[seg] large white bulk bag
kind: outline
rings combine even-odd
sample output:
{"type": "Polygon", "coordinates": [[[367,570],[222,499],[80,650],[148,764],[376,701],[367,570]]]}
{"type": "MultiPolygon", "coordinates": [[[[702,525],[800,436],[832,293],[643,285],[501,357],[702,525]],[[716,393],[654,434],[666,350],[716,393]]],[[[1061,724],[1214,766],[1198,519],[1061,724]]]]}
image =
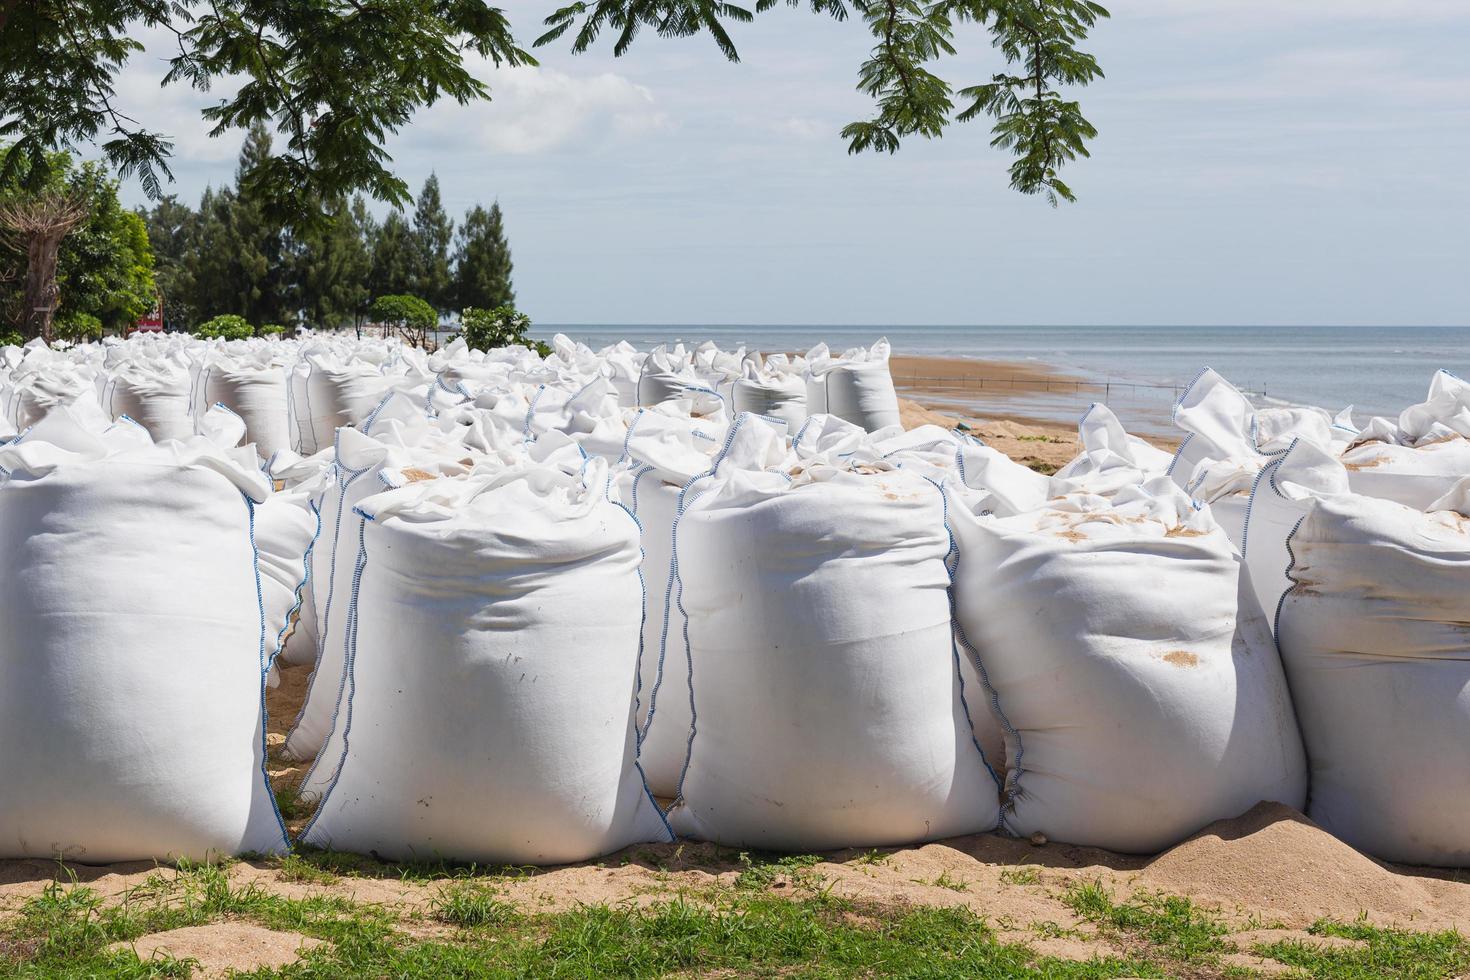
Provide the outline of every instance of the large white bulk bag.
{"type": "Polygon", "coordinates": [[[726,435],[723,427],[711,433],[704,423],[672,417],[652,410],[640,410],[630,423],[613,475],[621,501],[638,520],[643,554],[644,606],[641,652],[636,696],[641,740],[639,760],[653,794],[668,798],[676,797],[687,748],[690,714],[687,688],[678,680],[677,657],[665,663],[663,638],[675,613],[669,609],[673,527],[682,488],[692,479],[708,470],[726,435]],[[649,725],[650,714],[657,714],[658,726],[649,725]]]}
{"type": "Polygon", "coordinates": [[[1120,490],[1127,491],[1166,472],[1173,458],[1170,454],[1127,432],[1115,414],[1105,404],[1093,403],[1078,422],[1080,454],[1056,472],[1051,479],[1051,494],[1057,496],[1079,492],[1108,496],[1120,490]]]}
{"type": "MultiPolygon", "coordinates": [[[[338,705],[344,689],[347,630],[346,608],[350,600],[356,552],[356,531],[361,519],[352,513],[356,503],[394,484],[387,470],[407,471],[408,482],[445,474],[465,473],[472,465],[470,450],[462,443],[459,429],[446,433],[435,427],[406,395],[390,394],[360,429],[338,429],[335,466],[328,486],[320,498],[321,531],[312,552],[312,585],[318,625],[320,651],[303,705],[281,751],[287,758],[305,761],[317,756],[338,721],[338,705]]],[[[315,765],[303,785],[317,786],[327,776],[315,765]]]]}
{"type": "Polygon", "coordinates": [[[61,351],[53,351],[43,346],[33,347],[28,343],[25,358],[11,373],[4,411],[14,430],[20,432],[40,421],[53,408],[65,406],[93,417],[102,416],[98,403],[95,371],[72,361],[61,351]]]}
{"type": "Polygon", "coordinates": [[[1174,409],[1173,420],[1186,434],[1167,470],[1173,481],[1199,502],[1208,503],[1214,517],[1238,549],[1244,550],[1245,525],[1250,493],[1262,468],[1286,450],[1293,440],[1301,439],[1334,453],[1341,452],[1357,435],[1348,409],[1334,417],[1320,409],[1304,407],[1256,408],[1240,391],[1211,369],[1203,369],[1185,390],[1174,409]]]}
{"type": "Polygon", "coordinates": [[[343,706],[345,737],[319,812],[303,837],[310,844],[402,859],[443,858],[499,864],[553,864],[587,860],[642,841],[668,841],[672,836],[638,773],[632,712],[641,613],[637,522],[605,496],[606,464],[596,460],[584,468],[537,465],[515,472],[423,483],[362,500],[353,598],[349,682],[343,706]]]}
{"type": "Polygon", "coordinates": [[[328,489],[336,486],[333,453],[324,451],[315,456],[303,458],[289,452],[279,454],[267,462],[264,473],[275,483],[277,491],[272,498],[290,506],[287,522],[296,532],[292,540],[301,542],[301,530],[310,529],[310,538],[301,557],[305,583],[297,590],[296,601],[278,658],[287,665],[314,665],[319,651],[319,626],[315,600],[318,548],[323,529],[322,510],[328,489]]]}
{"type": "Polygon", "coordinates": [[[603,349],[598,353],[603,363],[603,372],[613,384],[617,392],[620,406],[626,408],[637,407],[639,403],[638,394],[638,381],[642,373],[643,362],[647,355],[641,352],[625,341],[621,341],[617,344],[603,349]]]}
{"type": "Polygon", "coordinates": [[[1305,764],[1284,677],[1266,620],[1243,579],[1241,564],[1227,538],[1162,476],[1141,487],[1117,490],[1111,498],[1079,493],[1050,501],[1041,511],[1000,519],[955,515],[960,547],[956,584],[958,622],[988,682],[1007,731],[1006,825],[1015,833],[1133,853],[1153,853],[1173,845],[1212,821],[1237,815],[1264,799],[1300,807],[1306,795],[1305,764]]]}
{"type": "Polygon", "coordinates": [[[691,392],[720,398],[720,394],[713,385],[696,372],[691,358],[680,345],[672,351],[663,346],[658,346],[642,362],[636,388],[637,405],[650,406],[687,397],[691,392]]]}
{"type": "Polygon", "coordinates": [[[735,414],[746,412],[785,421],[789,431],[795,432],[807,418],[806,382],[800,375],[781,370],[784,362],[771,358],[764,367],[751,360],[745,361],[741,376],[731,384],[730,410],[735,414]]]}
{"type": "Polygon", "coordinates": [[[313,351],[305,354],[291,377],[292,403],[297,439],[296,449],[303,455],[312,455],[332,445],[337,428],[361,425],[393,385],[393,378],[384,374],[381,365],[356,357],[340,357],[326,351],[313,351]]]}
{"type": "Polygon", "coordinates": [[[1470,383],[1441,370],[1433,377],[1426,401],[1403,410],[1396,422],[1374,417],[1342,457],[1353,492],[1395,501],[1422,510],[1444,495],[1462,478],[1470,474],[1470,383]]]}
{"type": "MultiPolygon", "coordinates": [[[[724,466],[763,452],[780,431],[747,414],[737,420],[715,472],[687,489],[675,534],[674,616],[665,651],[664,685],[683,684],[693,703],[689,760],[672,822],[681,834],[734,846],[798,851],[904,843],[992,829],[998,820],[998,787],[970,731],[951,632],[946,507],[943,492],[930,481],[890,468],[809,462],[797,473],[724,466]]],[[[983,710],[971,690],[968,710],[983,710]]]]}
{"type": "Polygon", "coordinates": [[[1287,586],[1277,610],[1277,635],[1310,762],[1311,786],[1308,814],[1327,831],[1381,859],[1412,864],[1466,866],[1470,859],[1470,687],[1470,477],[1425,510],[1352,492],[1349,472],[1337,461],[1302,443],[1276,462],[1252,505],[1252,515],[1283,512],[1271,525],[1287,528],[1287,586]]]}
{"type": "Polygon", "coordinates": [[[816,349],[808,357],[809,376],[820,380],[808,385],[808,411],[812,414],[832,414],[870,431],[900,424],[899,404],[889,368],[890,346],[885,337],[868,350],[849,351],[840,358],[823,358],[816,349]]]}
{"type": "Polygon", "coordinates": [[[145,428],[155,441],[187,439],[194,434],[193,409],[193,381],[186,366],[160,359],[148,361],[142,359],[119,365],[107,379],[102,395],[103,409],[110,418],[115,419],[126,416],[145,428]]]}
{"type": "Polygon", "coordinates": [[[265,460],[278,452],[292,448],[287,370],[266,352],[228,353],[221,349],[211,353],[200,369],[196,383],[195,406],[196,414],[215,404],[223,404],[243,419],[246,427],[245,441],[255,445],[257,454],[265,460]]]}
{"type": "MultiPolygon", "coordinates": [[[[924,425],[905,431],[883,430],[871,436],[872,452],[900,467],[931,477],[952,489],[964,507],[972,513],[1007,516],[1040,508],[1049,495],[1051,479],[1013,460],[970,435],[932,425],[924,425]]],[[[829,439],[836,417],[826,416],[824,433],[814,440],[800,439],[795,445],[800,456],[809,441],[820,445],[829,439]]],[[[839,451],[851,451],[857,447],[842,447],[839,451]]]]}
{"type": "Polygon", "coordinates": [[[0,783],[0,857],[62,858],[90,863],[280,852],[286,844],[264,769],[263,682],[267,647],[253,534],[255,510],[270,492],[262,476],[201,439],[153,445],[141,428],[123,425],[92,435],[60,410],[41,422],[22,440],[0,448],[0,545],[6,554],[0,609],[0,783]]]}

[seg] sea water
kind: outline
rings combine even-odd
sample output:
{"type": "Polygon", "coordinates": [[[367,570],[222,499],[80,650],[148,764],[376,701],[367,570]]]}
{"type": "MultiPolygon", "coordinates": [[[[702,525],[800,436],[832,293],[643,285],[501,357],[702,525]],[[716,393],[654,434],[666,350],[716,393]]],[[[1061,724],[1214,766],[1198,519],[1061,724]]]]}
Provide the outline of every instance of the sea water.
{"type": "Polygon", "coordinates": [[[722,348],[768,351],[804,351],[821,341],[835,350],[869,344],[886,335],[896,354],[955,357],[1026,363],[1089,382],[1045,391],[1024,385],[1007,392],[1003,384],[991,390],[945,390],[944,404],[994,416],[1006,412],[1070,423],[1093,401],[1107,401],[1126,422],[1142,430],[1160,430],[1179,391],[1204,367],[1212,367],[1260,404],[1318,405],[1335,413],[1351,404],[1360,425],[1373,415],[1395,416],[1406,406],[1423,400],[1432,374],[1440,368],[1470,378],[1470,327],[1050,326],[853,326],[538,325],[533,332],[540,337],[562,332],[595,348],[624,340],[645,349],[661,343],[716,341],[722,348]]]}

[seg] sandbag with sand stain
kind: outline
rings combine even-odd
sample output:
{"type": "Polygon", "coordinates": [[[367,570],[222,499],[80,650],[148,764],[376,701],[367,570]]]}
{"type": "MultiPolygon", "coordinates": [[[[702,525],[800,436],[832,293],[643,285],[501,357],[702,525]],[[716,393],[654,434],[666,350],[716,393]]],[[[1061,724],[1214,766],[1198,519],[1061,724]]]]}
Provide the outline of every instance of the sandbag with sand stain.
{"type": "Polygon", "coordinates": [[[1306,791],[1305,761],[1277,651],[1235,551],[1223,532],[1164,476],[1134,487],[1114,489],[1109,497],[1077,492],[1048,502],[1043,510],[1007,518],[954,518],[960,548],[955,587],[958,624],[989,686],[1007,734],[1005,824],[1012,832],[1125,852],[1152,853],[1173,845],[1210,822],[1236,815],[1264,798],[1300,808],[1306,791]]]}
{"type": "Polygon", "coordinates": [[[988,830],[997,825],[998,786],[969,727],[966,696],[952,643],[945,497],[939,485],[884,463],[853,465],[837,457],[775,468],[750,464],[784,442],[779,427],[742,414],[709,475],[685,489],[674,537],[673,600],[676,615],[667,635],[664,684],[681,681],[693,702],[688,761],[672,823],[682,834],[733,846],[797,851],[906,843],[988,830]]]}
{"type": "Polygon", "coordinates": [[[1465,867],[1470,861],[1470,754],[1470,586],[1470,477],[1459,481],[1449,493],[1422,509],[1353,492],[1350,475],[1339,461],[1301,443],[1273,464],[1252,506],[1252,519],[1274,513],[1273,527],[1290,527],[1282,550],[1290,557],[1277,612],[1277,635],[1310,760],[1311,788],[1308,815],[1331,833],[1381,859],[1416,864],[1465,867]]]}

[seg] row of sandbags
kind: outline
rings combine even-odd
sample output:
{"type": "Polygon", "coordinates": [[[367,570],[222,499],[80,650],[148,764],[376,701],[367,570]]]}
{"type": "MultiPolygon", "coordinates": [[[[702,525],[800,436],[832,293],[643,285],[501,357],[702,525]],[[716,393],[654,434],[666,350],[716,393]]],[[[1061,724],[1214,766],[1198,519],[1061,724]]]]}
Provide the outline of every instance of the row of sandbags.
{"type": "Polygon", "coordinates": [[[245,421],[248,440],[266,460],[284,450],[310,456],[330,446],[338,427],[359,425],[390,390],[412,393],[435,409],[472,399],[485,392],[522,397],[525,412],[541,385],[576,391],[595,381],[605,381],[617,406],[649,406],[668,401],[688,401],[698,414],[732,418],[743,411],[779,418],[796,427],[813,414],[835,414],[870,431],[899,423],[898,404],[889,369],[888,341],[834,355],[821,345],[803,356],[720,350],[714,345],[661,347],[643,353],[624,343],[596,352],[559,334],[547,359],[521,346],[480,353],[458,340],[431,354],[393,340],[366,340],[329,335],[286,340],[203,341],[184,335],[137,335],[55,351],[38,340],[21,347],[0,348],[0,439],[25,430],[53,406],[66,404],[81,412],[95,408],[109,421],[125,417],[143,426],[156,440],[183,439],[196,433],[197,421],[215,403],[227,406],[245,421]]]}
{"type": "Polygon", "coordinates": [[[1175,419],[1188,434],[1170,468],[1171,477],[1214,513],[1242,551],[1262,605],[1273,621],[1310,763],[1309,816],[1340,838],[1382,859],[1441,866],[1470,865],[1470,758],[1463,750],[1470,734],[1470,384],[1446,371],[1435,374],[1425,400],[1402,411],[1396,419],[1374,418],[1359,430],[1346,412],[1334,417],[1312,408],[1256,408],[1214,372],[1205,371],[1181,400],[1175,419]]]}
{"type": "MultiPolygon", "coordinates": [[[[1177,485],[1168,456],[1127,435],[1103,407],[1082,421],[1083,454],[1049,480],[964,437],[938,428],[866,430],[828,415],[790,424],[753,415],[700,414],[689,397],[644,410],[618,408],[612,378],[574,390],[542,382],[531,396],[491,386],[444,407],[412,392],[393,392],[323,452],[273,460],[263,502],[246,508],[237,486],[214,484],[215,506],[233,493],[258,526],[274,505],[320,527],[299,565],[309,579],[296,594],[274,586],[256,534],[261,594],[229,597],[260,608],[244,690],[179,670],[171,642],[148,665],[176,669],[168,697],[258,699],[282,640],[277,620],[314,621],[316,671],[285,752],[315,762],[303,789],[321,807],[304,836],[312,844],[394,856],[539,863],[575,860],[676,833],[736,845],[798,850],[900,843],[992,829],[1140,852],[1155,851],[1265,798],[1301,807],[1307,792],[1306,760],[1270,626],[1239,552],[1209,506],[1177,485]]],[[[127,756],[138,738],[120,713],[92,732],[86,706],[109,697],[83,669],[101,643],[84,644],[66,684],[7,636],[0,668],[29,679],[17,699],[80,707],[43,715],[37,740],[57,753],[16,774],[94,811],[114,791],[103,777],[82,794],[59,774],[78,769],[131,780],[141,765],[170,796],[187,801],[216,789],[171,775],[198,772],[262,789],[258,754],[253,778],[186,727],[155,732],[145,759],[127,756]],[[90,764],[94,734],[109,738],[107,764],[90,764]]],[[[136,801],[137,819],[89,839],[87,815],[70,828],[0,806],[0,844],[17,853],[92,853],[94,859],[262,849],[261,834],[281,845],[272,815],[247,812],[236,789],[238,834],[201,806],[202,826],[136,801]]],[[[41,425],[1,452],[0,535],[5,539],[12,487],[38,494],[79,460],[44,447],[53,436],[41,425]]],[[[106,638],[118,614],[154,624],[202,615],[198,596],[150,592],[90,627],[106,638]]],[[[25,561],[62,566],[81,559],[45,535],[25,561]]],[[[125,560],[148,554],[140,526],[111,545],[125,560]]],[[[151,527],[188,537],[185,505],[151,527]]],[[[66,620],[37,593],[36,630],[66,620]]],[[[196,436],[187,451],[241,461],[250,453],[206,448],[196,436]]],[[[150,447],[176,464],[180,443],[150,447]]]]}

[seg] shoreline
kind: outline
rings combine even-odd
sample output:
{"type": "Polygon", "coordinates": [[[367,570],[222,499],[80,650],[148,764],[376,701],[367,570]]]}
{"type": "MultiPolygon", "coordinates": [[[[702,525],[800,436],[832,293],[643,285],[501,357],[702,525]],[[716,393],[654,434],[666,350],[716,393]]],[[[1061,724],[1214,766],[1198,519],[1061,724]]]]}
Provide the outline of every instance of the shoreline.
{"type": "MultiPolygon", "coordinates": [[[[897,389],[905,428],[932,423],[953,429],[960,422],[987,444],[1039,472],[1049,473],[1071,461],[1080,451],[1076,421],[1063,421],[1056,416],[1069,413],[1077,421],[1094,401],[1092,389],[1107,398],[1109,386],[1038,363],[963,358],[897,355],[890,359],[890,371],[897,389]]],[[[1132,405],[1112,405],[1129,432],[1170,453],[1177,449],[1181,438],[1164,417],[1153,418],[1132,405]]]]}

